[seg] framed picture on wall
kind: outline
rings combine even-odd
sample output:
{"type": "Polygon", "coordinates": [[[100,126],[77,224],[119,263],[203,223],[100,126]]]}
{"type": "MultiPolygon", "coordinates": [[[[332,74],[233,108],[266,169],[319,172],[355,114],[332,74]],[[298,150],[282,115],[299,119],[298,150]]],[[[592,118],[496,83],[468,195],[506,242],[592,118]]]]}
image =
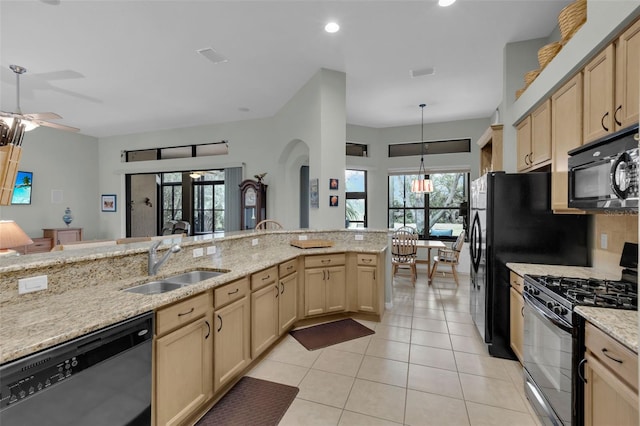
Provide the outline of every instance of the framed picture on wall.
{"type": "Polygon", "coordinates": [[[338,207],[339,203],[339,196],[335,195],[331,195],[329,198],[329,203],[330,207],[338,207]]]}
{"type": "Polygon", "coordinates": [[[11,204],[14,205],[27,205],[31,204],[32,183],[33,177],[33,173],[25,171],[18,171],[16,177],[14,188],[13,190],[11,204]]]}
{"type": "Polygon", "coordinates": [[[315,208],[319,208],[319,179],[317,178],[313,178],[315,179],[310,179],[309,186],[309,193],[310,207],[315,208]]]}
{"type": "Polygon", "coordinates": [[[101,211],[104,212],[116,212],[117,210],[117,198],[115,194],[103,194],[101,197],[101,211]]]}
{"type": "Polygon", "coordinates": [[[329,189],[332,190],[338,190],[339,188],[339,179],[334,178],[330,178],[329,181],[329,189]]]}

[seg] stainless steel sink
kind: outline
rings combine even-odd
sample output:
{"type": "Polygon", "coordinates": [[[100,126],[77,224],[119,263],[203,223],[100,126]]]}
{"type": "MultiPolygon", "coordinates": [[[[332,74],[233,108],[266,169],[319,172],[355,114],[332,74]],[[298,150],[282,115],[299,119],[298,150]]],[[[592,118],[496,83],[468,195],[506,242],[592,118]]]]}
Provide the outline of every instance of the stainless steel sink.
{"type": "Polygon", "coordinates": [[[183,284],[164,281],[153,281],[148,283],[125,289],[123,291],[141,294],[147,295],[151,295],[164,293],[170,291],[183,287],[183,284]]]}
{"type": "Polygon", "coordinates": [[[210,271],[196,270],[186,273],[180,274],[175,276],[167,277],[164,281],[170,283],[175,283],[179,284],[184,285],[194,284],[208,279],[216,277],[225,273],[220,271],[210,271]]]}

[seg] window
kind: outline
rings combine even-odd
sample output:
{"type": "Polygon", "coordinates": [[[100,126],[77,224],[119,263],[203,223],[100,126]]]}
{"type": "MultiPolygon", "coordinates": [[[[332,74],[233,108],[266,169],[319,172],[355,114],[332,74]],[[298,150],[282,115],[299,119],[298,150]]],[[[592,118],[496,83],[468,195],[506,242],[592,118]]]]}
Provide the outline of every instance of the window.
{"type": "Polygon", "coordinates": [[[409,226],[415,228],[422,238],[450,240],[454,240],[466,226],[465,219],[465,214],[469,196],[469,172],[456,172],[454,173],[433,173],[427,176],[433,181],[434,191],[429,194],[415,194],[410,191],[411,181],[417,177],[416,175],[389,175],[389,201],[388,220],[389,228],[396,229],[403,226],[409,226]]]}
{"type": "Polygon", "coordinates": [[[347,228],[367,228],[367,198],[366,171],[356,170],[346,170],[345,175],[345,211],[347,228]]]}
{"type": "Polygon", "coordinates": [[[436,141],[425,142],[423,143],[417,142],[394,144],[388,145],[388,157],[397,157],[423,155],[454,153],[466,153],[471,152],[470,147],[471,140],[467,138],[468,139],[460,139],[436,141]]]}
{"type": "Polygon", "coordinates": [[[194,234],[205,234],[224,230],[225,187],[224,184],[224,171],[220,170],[202,172],[198,178],[192,179],[193,193],[193,214],[194,234]]]}
{"type": "Polygon", "coordinates": [[[368,147],[368,145],[364,144],[350,142],[346,142],[346,155],[348,156],[352,156],[367,157],[368,147]]]}
{"type": "Polygon", "coordinates": [[[228,142],[224,139],[223,141],[203,144],[182,146],[157,148],[153,148],[141,150],[121,151],[121,161],[128,162],[158,160],[197,157],[224,155],[228,154],[228,142]]]}
{"type": "Polygon", "coordinates": [[[161,178],[162,192],[161,190],[162,198],[161,204],[162,206],[162,220],[160,224],[160,228],[165,223],[171,220],[182,220],[182,172],[172,172],[170,173],[162,173],[161,178]]]}

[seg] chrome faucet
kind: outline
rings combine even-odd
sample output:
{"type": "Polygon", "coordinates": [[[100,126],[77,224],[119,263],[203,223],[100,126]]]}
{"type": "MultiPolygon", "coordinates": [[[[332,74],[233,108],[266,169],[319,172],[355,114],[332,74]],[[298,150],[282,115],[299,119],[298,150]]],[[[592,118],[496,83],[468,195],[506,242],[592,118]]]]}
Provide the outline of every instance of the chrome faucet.
{"type": "Polygon", "coordinates": [[[174,244],[164,255],[159,261],[157,258],[157,249],[162,242],[163,241],[158,241],[153,243],[149,249],[148,266],[148,271],[149,275],[156,275],[159,269],[168,259],[172,254],[181,251],[181,247],[177,244],[174,244]]]}

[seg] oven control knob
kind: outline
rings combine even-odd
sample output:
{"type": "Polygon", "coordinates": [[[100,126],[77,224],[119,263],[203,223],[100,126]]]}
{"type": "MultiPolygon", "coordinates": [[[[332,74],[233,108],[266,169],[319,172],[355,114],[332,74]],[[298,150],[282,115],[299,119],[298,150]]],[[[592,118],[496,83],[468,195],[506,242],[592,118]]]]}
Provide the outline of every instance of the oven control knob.
{"type": "Polygon", "coordinates": [[[532,288],[532,291],[533,295],[539,295],[540,293],[538,289],[534,288],[532,288]]]}
{"type": "Polygon", "coordinates": [[[551,310],[553,310],[555,304],[552,302],[550,301],[546,303],[547,308],[551,310]]]}
{"type": "Polygon", "coordinates": [[[26,392],[23,390],[22,389],[19,393],[19,396],[21,399],[25,397],[26,396],[26,392]]]}
{"type": "Polygon", "coordinates": [[[567,310],[563,307],[559,305],[557,305],[553,307],[553,312],[558,315],[565,315],[567,312],[567,310]]]}

